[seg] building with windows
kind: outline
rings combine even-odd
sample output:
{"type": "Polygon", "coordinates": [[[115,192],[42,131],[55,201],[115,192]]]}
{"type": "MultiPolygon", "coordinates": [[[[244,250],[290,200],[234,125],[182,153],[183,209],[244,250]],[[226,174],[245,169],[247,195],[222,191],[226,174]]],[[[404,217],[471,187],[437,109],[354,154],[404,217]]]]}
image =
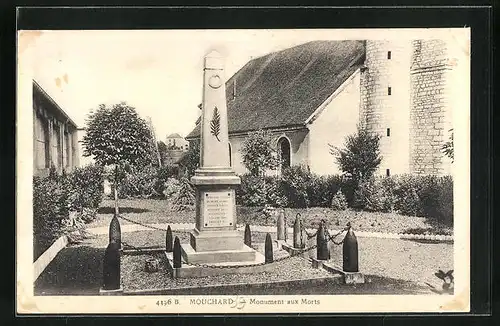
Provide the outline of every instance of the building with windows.
{"type": "Polygon", "coordinates": [[[34,79],[33,82],[33,157],[34,175],[41,176],[47,176],[52,165],[59,174],[64,170],[70,171],[75,167],[79,165],[79,149],[77,131],[77,126],[74,122],[63,110],[42,88],[34,79]]]}
{"type": "MultiPolygon", "coordinates": [[[[330,151],[332,147],[343,147],[346,136],[355,133],[358,124],[381,136],[380,150],[383,157],[378,173],[387,175],[406,173],[442,175],[451,173],[451,160],[442,154],[441,147],[449,138],[452,128],[451,111],[460,95],[452,82],[457,76],[458,66],[464,62],[463,58],[458,58],[452,44],[444,40],[350,41],[314,41],[276,52],[251,60],[226,82],[226,94],[228,110],[229,149],[233,170],[239,174],[245,173],[240,151],[242,143],[249,132],[261,129],[270,130],[274,136],[275,149],[280,153],[282,167],[302,164],[308,166],[312,172],[323,175],[341,173],[330,151]]],[[[199,118],[195,127],[185,139],[196,142],[200,134],[199,118]]]]}
{"type": "Polygon", "coordinates": [[[175,150],[186,151],[189,149],[189,142],[183,137],[180,134],[176,133],[172,133],[166,137],[166,141],[167,149],[175,150]]]}

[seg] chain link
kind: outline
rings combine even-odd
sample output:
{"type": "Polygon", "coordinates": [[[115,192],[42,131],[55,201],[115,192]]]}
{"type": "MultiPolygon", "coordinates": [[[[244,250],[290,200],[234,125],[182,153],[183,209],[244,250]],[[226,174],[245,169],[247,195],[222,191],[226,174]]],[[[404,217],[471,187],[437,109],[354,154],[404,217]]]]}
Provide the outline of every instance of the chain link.
{"type": "MultiPolygon", "coordinates": [[[[142,223],[137,221],[132,220],[124,217],[125,216],[118,215],[118,217],[124,220],[134,224],[143,226],[143,227],[155,230],[162,231],[167,231],[167,229],[165,229],[142,223]]],[[[191,233],[188,231],[176,230],[172,230],[172,233],[191,233]]]]}
{"type": "Polygon", "coordinates": [[[121,241],[122,244],[127,247],[132,248],[130,249],[138,251],[142,253],[146,253],[145,251],[138,247],[136,247],[125,242],[126,241],[121,241]]]}

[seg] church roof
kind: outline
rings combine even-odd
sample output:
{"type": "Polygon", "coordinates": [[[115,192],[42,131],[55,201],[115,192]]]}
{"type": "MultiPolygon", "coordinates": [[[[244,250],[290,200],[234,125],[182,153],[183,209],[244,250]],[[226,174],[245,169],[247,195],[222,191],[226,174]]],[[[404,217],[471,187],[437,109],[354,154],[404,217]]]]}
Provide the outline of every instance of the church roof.
{"type": "Polygon", "coordinates": [[[52,97],[48,94],[46,90],[42,88],[38,82],[34,79],[32,80],[33,88],[33,97],[38,99],[44,103],[44,108],[51,111],[59,120],[64,121],[70,124],[75,128],[78,128],[77,125],[69,116],[52,97]]]}
{"type": "MultiPolygon", "coordinates": [[[[301,126],[330,95],[363,64],[365,55],[364,41],[314,41],[273,53],[251,60],[226,82],[226,96],[228,108],[228,125],[229,133],[245,132],[260,129],[269,129],[283,127],[301,126]]],[[[200,134],[200,125],[198,124],[186,138],[198,138],[200,134]]]]}

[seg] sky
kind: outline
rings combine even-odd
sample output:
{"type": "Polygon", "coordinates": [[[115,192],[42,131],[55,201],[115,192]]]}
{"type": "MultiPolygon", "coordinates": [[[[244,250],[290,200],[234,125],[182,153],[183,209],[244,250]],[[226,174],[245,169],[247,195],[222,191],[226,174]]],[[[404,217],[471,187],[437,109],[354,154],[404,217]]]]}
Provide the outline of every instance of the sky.
{"type": "MultiPolygon", "coordinates": [[[[359,39],[378,37],[390,38],[392,33],[373,30],[352,31],[340,30],[139,30],[88,31],[39,31],[32,33],[29,47],[33,56],[32,67],[33,77],[76,123],[80,127],[84,127],[87,114],[101,103],[111,104],[123,101],[135,107],[142,118],[151,118],[158,140],[164,140],[168,134],[178,132],[184,137],[191,131],[200,112],[197,106],[201,103],[202,93],[203,56],[215,48],[225,57],[226,78],[230,77],[253,58],[314,40],[359,39]]],[[[18,41],[21,48],[25,39],[21,37],[18,41]]],[[[393,34],[402,38],[402,30],[393,34]]]]}
{"type": "Polygon", "coordinates": [[[214,49],[218,50],[225,58],[227,79],[252,59],[272,52],[310,41],[326,37],[317,33],[306,33],[299,38],[292,34],[275,31],[250,31],[244,32],[218,31],[152,31],[43,31],[32,45],[34,56],[33,73],[35,78],[46,91],[80,127],[84,127],[86,117],[91,108],[97,108],[100,103],[112,104],[124,101],[136,108],[140,116],[146,118],[151,118],[158,140],[164,140],[168,134],[178,132],[184,137],[191,131],[200,112],[197,106],[201,103],[202,93],[202,65],[204,55],[214,49]]]}

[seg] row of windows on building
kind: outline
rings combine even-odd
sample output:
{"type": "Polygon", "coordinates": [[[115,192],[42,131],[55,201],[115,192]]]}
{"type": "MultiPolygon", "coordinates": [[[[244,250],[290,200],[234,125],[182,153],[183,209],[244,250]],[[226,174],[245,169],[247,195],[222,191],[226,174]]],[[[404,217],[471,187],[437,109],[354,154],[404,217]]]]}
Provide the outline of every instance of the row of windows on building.
{"type": "Polygon", "coordinates": [[[75,165],[75,156],[76,150],[75,146],[76,140],[73,138],[76,137],[75,131],[70,131],[67,125],[56,120],[52,120],[42,116],[38,113],[35,113],[34,120],[34,168],[37,170],[49,169],[52,165],[60,172],[63,168],[68,169],[75,165]]]}
{"type": "MultiPolygon", "coordinates": [[[[392,88],[389,86],[387,89],[387,93],[389,96],[392,95],[392,88]]],[[[386,133],[387,137],[389,137],[391,136],[391,132],[390,128],[387,128],[386,133]]],[[[387,59],[390,60],[392,55],[391,51],[388,51],[387,54],[387,59]]],[[[390,169],[386,169],[386,176],[390,176],[390,169]]]]}

